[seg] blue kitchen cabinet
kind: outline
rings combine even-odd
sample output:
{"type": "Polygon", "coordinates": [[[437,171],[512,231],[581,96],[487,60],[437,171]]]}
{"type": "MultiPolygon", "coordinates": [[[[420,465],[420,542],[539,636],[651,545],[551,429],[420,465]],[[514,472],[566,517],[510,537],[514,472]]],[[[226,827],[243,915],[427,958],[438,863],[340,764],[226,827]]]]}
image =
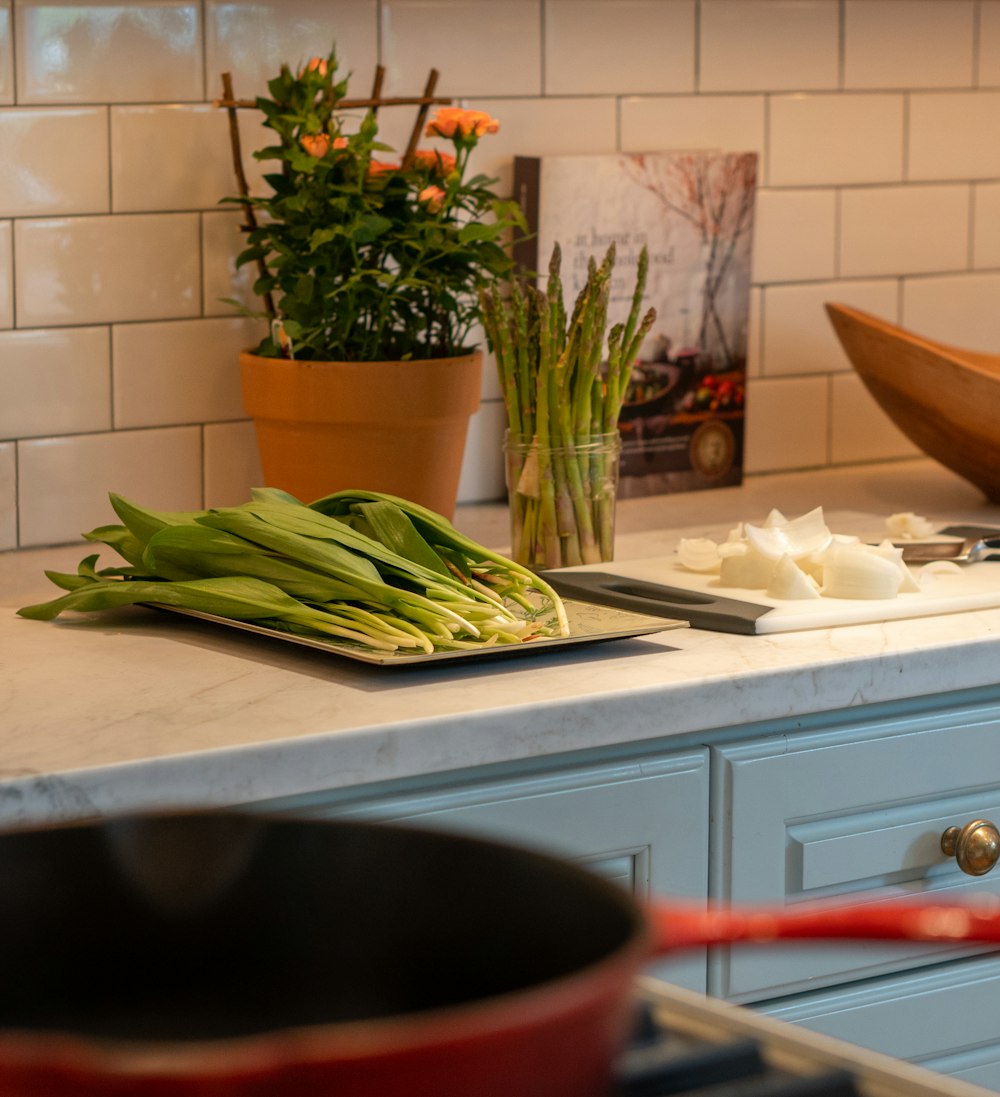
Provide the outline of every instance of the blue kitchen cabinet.
{"type": "MultiPolygon", "coordinates": [[[[737,904],[774,903],[791,905],[812,900],[878,902],[894,897],[958,902],[981,893],[1000,895],[1000,874],[966,875],[940,848],[943,830],[982,817],[1000,823],[1000,704],[938,705],[901,716],[846,719],[825,731],[769,734],[712,750],[713,814],[711,894],[737,904]]],[[[866,943],[716,949],[709,963],[709,992],[832,1035],[1000,1089],[1000,958],[988,947],[866,943]]]]}
{"type": "MultiPolygon", "coordinates": [[[[325,793],[253,805],[268,811],[290,812],[301,818],[345,817],[384,820],[428,827],[441,827],[506,841],[571,858],[620,883],[641,898],[651,893],[668,893],[697,899],[707,896],[709,767],[707,749],[657,755],[615,763],[562,768],[502,779],[470,778],[466,783],[450,774],[447,785],[416,790],[348,795],[325,793]]],[[[705,990],[706,962],[704,949],[651,963],[649,973],[696,990],[705,990]]]]}

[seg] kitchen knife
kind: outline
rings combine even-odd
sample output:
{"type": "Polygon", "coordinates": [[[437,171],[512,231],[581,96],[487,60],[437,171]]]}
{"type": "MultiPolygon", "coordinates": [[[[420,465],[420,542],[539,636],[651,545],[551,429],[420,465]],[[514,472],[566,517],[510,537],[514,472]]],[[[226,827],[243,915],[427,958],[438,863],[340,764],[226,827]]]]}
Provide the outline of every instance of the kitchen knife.
{"type": "Polygon", "coordinates": [[[937,561],[949,561],[957,563],[973,563],[994,560],[1000,561],[1000,537],[981,539],[976,536],[970,536],[961,541],[944,542],[932,541],[900,542],[896,544],[896,548],[902,548],[902,560],[909,563],[923,563],[937,561]]]}
{"type": "Polygon", "coordinates": [[[716,631],[752,635],[757,632],[756,621],[772,611],[773,607],[687,590],[649,581],[633,579],[600,571],[579,571],[550,570],[539,573],[561,596],[642,613],[688,621],[693,627],[716,631]]]}

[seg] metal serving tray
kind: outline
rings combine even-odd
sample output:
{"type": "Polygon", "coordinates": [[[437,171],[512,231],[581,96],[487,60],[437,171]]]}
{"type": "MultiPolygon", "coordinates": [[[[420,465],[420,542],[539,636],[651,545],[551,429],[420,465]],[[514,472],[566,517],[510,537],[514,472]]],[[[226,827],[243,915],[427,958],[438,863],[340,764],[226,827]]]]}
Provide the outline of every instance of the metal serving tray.
{"type": "Polygon", "coordinates": [[[570,624],[571,636],[543,638],[527,642],[431,653],[403,651],[395,652],[377,652],[349,642],[306,637],[248,622],[239,621],[198,611],[150,604],[150,608],[206,621],[232,629],[253,633],[278,641],[307,647],[376,666],[396,666],[487,659],[535,654],[560,649],[640,636],[688,626],[686,621],[637,613],[606,606],[564,599],[564,604],[570,624]]]}

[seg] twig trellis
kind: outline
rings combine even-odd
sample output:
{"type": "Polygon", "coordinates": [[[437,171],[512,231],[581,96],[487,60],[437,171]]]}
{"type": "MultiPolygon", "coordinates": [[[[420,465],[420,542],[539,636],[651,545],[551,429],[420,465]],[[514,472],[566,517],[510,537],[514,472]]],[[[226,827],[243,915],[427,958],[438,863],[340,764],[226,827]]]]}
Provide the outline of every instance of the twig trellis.
{"type": "MultiPolygon", "coordinates": [[[[418,106],[418,112],[402,160],[404,169],[411,165],[431,105],[447,105],[453,103],[451,98],[436,97],[434,93],[439,75],[438,70],[431,68],[422,95],[418,97],[382,97],[381,93],[385,72],[384,66],[377,65],[371,95],[365,99],[340,99],[338,106],[345,109],[370,108],[375,115],[381,107],[400,106],[418,106]]],[[[214,105],[227,111],[234,172],[245,219],[242,231],[251,232],[259,226],[253,205],[244,168],[237,114],[237,110],[256,108],[256,100],[235,99],[230,72],[221,74],[224,98],[215,101],[214,105]]],[[[264,305],[269,316],[274,319],[278,314],[270,291],[263,295],[264,305]]],[[[259,278],[267,277],[269,273],[263,258],[258,258],[257,263],[259,278]]]]}

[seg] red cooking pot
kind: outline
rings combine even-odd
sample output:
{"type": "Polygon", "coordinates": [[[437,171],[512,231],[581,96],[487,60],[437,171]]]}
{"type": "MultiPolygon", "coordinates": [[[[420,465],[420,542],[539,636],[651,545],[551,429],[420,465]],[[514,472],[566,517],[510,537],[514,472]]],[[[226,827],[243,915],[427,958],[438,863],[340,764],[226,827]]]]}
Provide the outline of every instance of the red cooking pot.
{"type": "Polygon", "coordinates": [[[889,904],[780,912],[712,911],[657,903],[644,912],[626,892],[569,863],[494,842],[393,826],[347,822],[299,822],[227,813],[141,817],[0,836],[0,1092],[6,1097],[273,1097],[513,1097],[607,1097],[615,1053],[628,1038],[632,978],[651,954],[698,944],[794,937],[867,937],[1000,941],[1000,917],[963,908],[889,904]]]}

